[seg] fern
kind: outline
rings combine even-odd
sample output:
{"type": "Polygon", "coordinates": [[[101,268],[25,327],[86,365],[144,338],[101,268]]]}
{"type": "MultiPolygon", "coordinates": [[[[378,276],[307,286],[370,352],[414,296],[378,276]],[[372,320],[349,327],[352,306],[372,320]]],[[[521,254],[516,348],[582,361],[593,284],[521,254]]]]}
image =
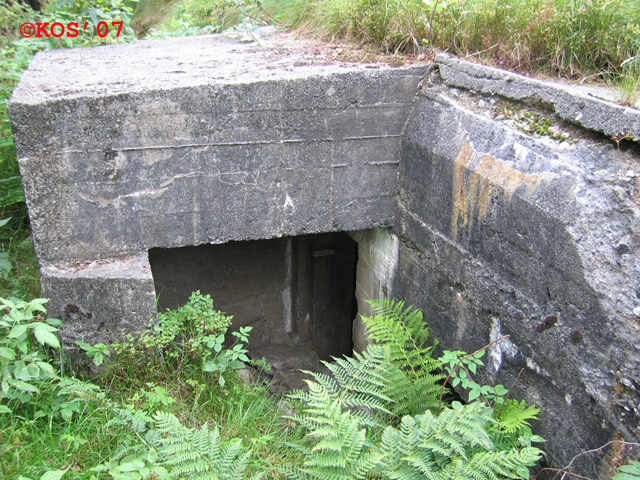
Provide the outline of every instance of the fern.
{"type": "Polygon", "coordinates": [[[527,404],[525,400],[519,401],[512,399],[506,399],[503,404],[496,405],[496,418],[501,429],[507,433],[516,433],[521,432],[524,428],[528,428],[529,424],[527,420],[534,419],[540,411],[540,409],[527,404]]]}
{"type": "Polygon", "coordinates": [[[386,383],[383,391],[385,395],[392,399],[389,409],[396,418],[400,418],[405,415],[421,413],[428,409],[435,411],[438,406],[438,399],[441,386],[437,383],[443,376],[436,374],[424,375],[418,378],[413,378],[407,370],[401,368],[395,363],[388,362],[384,367],[386,383]]]}
{"type": "Polygon", "coordinates": [[[516,479],[525,478],[529,478],[528,466],[536,463],[541,458],[541,453],[539,449],[531,447],[526,447],[520,450],[500,451],[491,452],[491,451],[476,453],[469,460],[462,458],[457,458],[448,466],[444,469],[439,478],[443,480],[455,479],[496,480],[507,478],[516,479]]]}
{"type": "Polygon", "coordinates": [[[495,451],[488,432],[492,419],[492,411],[480,403],[476,402],[469,405],[455,404],[444,410],[437,417],[428,411],[423,415],[403,417],[400,429],[388,426],[384,433],[381,446],[384,455],[385,471],[391,479],[427,478],[435,480],[454,479],[479,479],[519,478],[524,468],[536,462],[540,456],[540,450],[528,447],[506,451],[495,451]]]}
{"type": "MultiPolygon", "coordinates": [[[[119,473],[120,461],[125,463],[129,459],[135,459],[139,463],[154,469],[165,471],[165,467],[170,468],[167,478],[173,478],[201,480],[228,480],[242,478],[250,453],[243,450],[241,440],[222,441],[217,426],[211,430],[206,424],[199,430],[187,428],[172,414],[160,411],[150,418],[144,410],[114,405],[110,409],[116,414],[115,422],[128,425],[135,435],[124,440],[112,455],[109,461],[94,468],[95,471],[107,471],[113,476],[119,473]]],[[[249,477],[255,480],[262,478],[262,474],[249,477]]]]}
{"type": "Polygon", "coordinates": [[[301,400],[305,403],[304,414],[291,418],[310,430],[332,422],[336,412],[327,410],[327,405],[333,405],[340,411],[344,409],[351,409],[354,416],[359,419],[359,424],[363,426],[381,426],[379,415],[392,413],[388,409],[393,400],[384,394],[388,380],[385,377],[388,352],[385,347],[377,345],[371,345],[362,354],[354,353],[354,357],[348,357],[335,360],[335,363],[324,362],[331,372],[332,376],[311,372],[305,372],[314,377],[315,382],[307,381],[309,388],[309,392],[296,392],[290,396],[301,400]]]}
{"type": "Polygon", "coordinates": [[[430,330],[424,321],[422,312],[412,307],[404,307],[404,302],[390,299],[382,299],[380,300],[368,300],[375,314],[373,317],[362,317],[367,330],[368,335],[375,341],[389,346],[392,361],[400,363],[414,372],[416,376],[425,370],[430,372],[440,365],[431,355],[436,343],[429,345],[430,330]]]}
{"type": "MultiPolygon", "coordinates": [[[[200,430],[188,429],[172,414],[164,412],[158,412],[154,417],[157,431],[167,436],[161,440],[161,446],[158,450],[159,457],[164,459],[164,464],[172,466],[170,473],[172,478],[187,478],[199,480],[214,480],[237,479],[242,477],[250,452],[243,452],[241,440],[237,439],[225,442],[220,439],[219,429],[215,427],[211,431],[206,423],[200,430]]],[[[261,473],[250,478],[258,479],[262,477],[261,473]]]]}
{"type": "Polygon", "coordinates": [[[405,480],[491,480],[528,477],[528,466],[534,465],[541,455],[541,450],[531,446],[531,442],[543,440],[531,434],[528,423],[540,410],[523,402],[502,399],[501,390],[494,392],[494,397],[503,401],[490,405],[478,400],[466,406],[456,402],[438,409],[442,375],[433,371],[441,366],[441,361],[432,358],[433,346],[428,344],[429,330],[423,321],[421,312],[390,300],[370,301],[377,315],[363,319],[370,335],[377,343],[368,347],[363,353],[328,364],[332,375],[312,374],[315,381],[308,381],[309,391],[291,395],[305,403],[301,413],[292,419],[307,429],[307,446],[296,445],[306,455],[303,467],[292,467],[284,474],[293,479],[348,480],[374,478],[405,480]]]}
{"type": "Polygon", "coordinates": [[[431,357],[437,341],[429,341],[430,330],[425,322],[421,311],[412,307],[405,307],[403,301],[395,301],[390,299],[368,300],[375,313],[373,317],[363,317],[363,322],[366,326],[368,335],[377,342],[389,348],[389,360],[393,366],[388,369],[388,383],[384,393],[393,400],[393,413],[398,416],[421,413],[426,409],[436,410],[439,403],[438,398],[441,388],[439,383],[444,377],[436,372],[440,367],[440,361],[431,357]]]}
{"type": "Polygon", "coordinates": [[[366,428],[361,428],[363,423],[371,423],[361,416],[346,408],[344,399],[349,395],[339,396],[331,395],[324,386],[314,382],[309,382],[309,393],[295,396],[307,399],[308,405],[305,409],[306,414],[294,418],[309,430],[308,438],[314,441],[314,446],[307,450],[304,465],[292,473],[293,478],[312,478],[332,480],[340,480],[363,479],[375,464],[377,456],[372,450],[373,444],[368,438],[366,428]]]}
{"type": "MultiPolygon", "coordinates": [[[[508,391],[502,386],[488,387],[476,385],[483,397],[468,405],[457,403],[439,405],[441,374],[433,372],[440,366],[450,369],[452,378],[458,378],[458,365],[479,364],[475,356],[457,352],[448,361],[432,359],[433,345],[428,345],[429,331],[419,311],[391,301],[372,302],[377,316],[366,318],[365,323],[377,343],[369,346],[363,353],[326,363],[330,374],[309,373],[315,380],[307,381],[308,392],[297,391],[289,396],[304,402],[300,412],[290,418],[306,430],[305,442],[290,446],[304,453],[304,463],[279,469],[286,477],[299,480],[360,480],[371,479],[408,480],[492,480],[528,477],[528,468],[540,458],[541,451],[530,444],[541,439],[532,434],[528,423],[540,410],[523,402],[507,399],[508,391]],[[484,397],[492,399],[486,404],[484,397]]],[[[258,479],[264,474],[253,475],[247,466],[251,452],[245,449],[240,439],[223,440],[217,427],[187,428],[173,414],[158,412],[151,419],[148,413],[131,405],[123,407],[82,386],[70,386],[71,391],[83,397],[100,399],[122,422],[130,426],[137,443],[125,443],[114,453],[110,462],[97,467],[96,471],[106,471],[113,477],[134,467],[164,478],[207,480],[258,479]]],[[[475,374],[475,365],[468,370],[475,374]]]]}
{"type": "Polygon", "coordinates": [[[290,396],[301,400],[305,403],[302,414],[291,418],[309,430],[308,439],[314,442],[314,446],[307,450],[304,465],[290,472],[289,476],[293,478],[308,479],[343,480],[364,479],[377,463],[379,456],[371,439],[367,427],[375,431],[383,429],[383,418],[390,414],[388,407],[392,400],[382,393],[386,388],[385,367],[388,363],[388,348],[380,345],[371,345],[361,354],[356,354],[351,358],[337,359],[334,364],[325,363],[331,372],[332,376],[309,372],[316,381],[308,381],[309,392],[296,392],[290,396]]]}

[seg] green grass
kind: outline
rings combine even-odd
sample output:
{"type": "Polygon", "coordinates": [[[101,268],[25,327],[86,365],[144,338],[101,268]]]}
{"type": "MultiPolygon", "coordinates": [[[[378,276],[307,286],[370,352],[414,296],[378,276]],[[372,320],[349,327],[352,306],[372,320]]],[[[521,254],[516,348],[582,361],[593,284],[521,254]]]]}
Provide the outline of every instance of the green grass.
{"type": "Polygon", "coordinates": [[[25,411],[15,415],[3,415],[0,419],[0,473],[3,478],[17,478],[21,476],[34,479],[39,477],[48,469],[70,469],[66,478],[89,478],[86,471],[109,457],[121,437],[128,434],[125,426],[109,424],[113,417],[108,410],[97,405],[87,403],[81,412],[75,415],[72,422],[50,421],[46,417],[35,420],[25,411]]]}
{"type": "Polygon", "coordinates": [[[640,5],[634,0],[339,0],[321,0],[305,3],[291,1],[269,0],[264,5],[290,23],[329,38],[351,40],[389,51],[411,51],[421,46],[449,52],[463,57],[471,55],[491,62],[499,66],[525,72],[539,72],[560,77],[577,78],[596,74],[617,81],[633,79],[637,86],[640,70],[640,59],[636,58],[640,53],[640,5]]]}
{"type": "MultiPolygon", "coordinates": [[[[167,406],[147,404],[140,394],[141,388],[136,387],[141,379],[137,377],[133,385],[122,379],[104,388],[110,400],[144,409],[152,407],[175,414],[186,426],[197,427],[205,423],[218,425],[223,438],[242,438],[247,445],[254,445],[254,462],[273,469],[267,478],[278,478],[277,468],[300,459],[296,451],[286,447],[285,443],[301,439],[303,434],[299,428],[281,420],[275,398],[270,397],[265,387],[259,386],[250,387],[233,378],[223,389],[213,380],[213,375],[202,372],[190,372],[187,379],[182,375],[178,382],[167,378],[162,382],[158,379],[154,386],[162,386],[175,402],[167,406]]],[[[44,394],[34,406],[28,406],[16,414],[0,416],[0,477],[17,479],[19,475],[36,480],[49,469],[68,469],[64,479],[87,479],[94,474],[90,469],[110,459],[125,440],[132,444],[136,439],[130,428],[121,422],[111,409],[99,401],[84,401],[81,411],[75,414],[69,422],[58,419],[51,420],[46,417],[34,419],[35,409],[51,400],[44,394]]],[[[151,387],[145,385],[145,391],[152,391],[151,387]]],[[[106,475],[96,478],[111,478],[106,475]]],[[[100,385],[100,379],[94,381],[100,385]]]]}
{"type": "Polygon", "coordinates": [[[605,82],[622,90],[622,101],[633,104],[640,92],[640,4],[635,0],[315,0],[311,1],[289,0],[185,0],[146,0],[155,3],[165,1],[169,13],[161,27],[166,32],[196,33],[198,28],[206,27],[210,31],[222,31],[235,23],[254,24],[275,23],[332,41],[351,41],[381,52],[398,53],[445,51],[463,57],[469,57],[511,70],[560,78],[605,82]]]}

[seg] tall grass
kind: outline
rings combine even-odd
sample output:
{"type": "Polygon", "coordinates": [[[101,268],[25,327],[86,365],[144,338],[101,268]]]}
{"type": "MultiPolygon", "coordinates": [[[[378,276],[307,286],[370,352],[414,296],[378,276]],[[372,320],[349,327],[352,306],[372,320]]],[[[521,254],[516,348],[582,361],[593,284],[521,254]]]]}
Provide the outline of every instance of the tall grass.
{"type": "Polygon", "coordinates": [[[591,76],[617,81],[637,84],[640,77],[640,5],[636,0],[317,0],[307,3],[290,0],[267,0],[264,4],[272,13],[291,25],[331,39],[343,39],[366,44],[392,52],[406,52],[423,48],[445,51],[464,57],[473,56],[487,60],[504,68],[525,72],[539,72],[551,75],[572,78],[591,76]]]}

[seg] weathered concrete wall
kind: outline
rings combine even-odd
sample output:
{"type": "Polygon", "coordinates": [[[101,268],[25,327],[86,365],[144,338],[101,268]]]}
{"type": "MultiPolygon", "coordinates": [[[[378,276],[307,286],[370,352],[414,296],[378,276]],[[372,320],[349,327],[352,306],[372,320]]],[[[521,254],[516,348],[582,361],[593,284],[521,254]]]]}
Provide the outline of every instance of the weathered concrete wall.
{"type": "MultiPolygon", "coordinates": [[[[434,333],[445,349],[454,346],[471,352],[506,334],[511,336],[491,347],[488,368],[483,371],[484,380],[512,385],[521,369],[525,369],[513,391],[543,408],[537,431],[549,440],[547,465],[565,466],[576,453],[601,446],[618,435],[629,440],[639,438],[638,381],[640,377],[640,326],[638,317],[640,260],[638,253],[640,229],[638,181],[640,170],[634,150],[620,151],[600,139],[582,140],[573,144],[528,136],[491,118],[485,109],[498,99],[456,91],[441,82],[444,75],[435,69],[415,105],[403,141],[398,215],[393,230],[401,237],[400,272],[395,278],[394,295],[423,309],[434,333]]],[[[601,460],[594,455],[581,458],[575,470],[591,477],[601,460]]]]}
{"type": "MultiPolygon", "coordinates": [[[[258,48],[218,36],[204,36],[171,41],[38,53],[15,92],[10,107],[36,249],[42,268],[44,297],[58,297],[55,285],[68,279],[57,272],[83,262],[143,255],[151,248],[166,248],[322,232],[354,230],[390,224],[394,212],[400,136],[417,86],[426,67],[392,68],[368,68],[362,65],[327,65],[289,45],[258,48]]],[[[51,313],[68,319],[63,306],[76,305],[101,325],[118,309],[140,312],[134,324],[142,326],[155,310],[151,303],[144,310],[136,304],[137,295],[102,297],[98,303],[89,301],[79,274],[77,287],[62,299],[51,302],[51,313]]],[[[108,276],[107,282],[115,292],[121,279],[108,276]]]]}
{"type": "Polygon", "coordinates": [[[100,48],[99,53],[82,49],[38,54],[15,92],[12,103],[12,116],[38,256],[44,264],[129,256],[156,247],[174,247],[330,231],[358,230],[391,222],[395,201],[399,138],[424,67],[367,69],[362,66],[341,67],[333,65],[296,66],[297,56],[286,64],[268,60],[277,53],[205,36],[165,43],[149,42],[100,48]],[[131,82],[131,72],[148,72],[131,82]],[[68,69],[82,64],[70,77],[68,69]],[[236,72],[238,65],[249,71],[236,72]],[[162,65],[172,55],[169,66],[162,65]]]}
{"type": "MultiPolygon", "coordinates": [[[[313,299],[316,258],[314,243],[301,234],[349,231],[359,246],[356,295],[361,313],[368,314],[362,302],[367,296],[393,295],[421,308],[444,348],[474,350],[507,333],[511,336],[492,347],[484,379],[511,385],[523,368],[514,392],[544,409],[536,431],[548,439],[546,463],[561,468],[576,454],[612,439],[638,441],[640,371],[640,215],[638,145],[625,139],[618,148],[608,137],[630,131],[640,141],[640,112],[542,82],[439,55],[433,65],[399,68],[334,63],[286,43],[255,47],[211,36],[39,54],[17,88],[11,105],[17,146],[43,279],[43,294],[52,298],[51,311],[71,323],[65,335],[92,340],[127,329],[140,329],[153,314],[155,291],[147,257],[148,250],[296,236],[284,249],[284,296],[281,323],[285,332],[313,336],[306,319],[318,308],[313,299]]],[[[620,447],[603,456],[585,455],[575,464],[574,473],[607,479],[614,454],[623,457],[620,447]]],[[[355,321],[354,344],[360,349],[367,342],[355,321]]]]}
{"type": "Polygon", "coordinates": [[[147,254],[145,253],[121,259],[102,259],[91,262],[87,261],[64,265],[41,265],[41,288],[50,300],[47,307],[50,317],[64,319],[64,327],[61,332],[63,340],[69,344],[76,340],[82,340],[92,343],[120,341],[125,334],[140,331],[148,326],[156,311],[156,292],[147,254]]]}

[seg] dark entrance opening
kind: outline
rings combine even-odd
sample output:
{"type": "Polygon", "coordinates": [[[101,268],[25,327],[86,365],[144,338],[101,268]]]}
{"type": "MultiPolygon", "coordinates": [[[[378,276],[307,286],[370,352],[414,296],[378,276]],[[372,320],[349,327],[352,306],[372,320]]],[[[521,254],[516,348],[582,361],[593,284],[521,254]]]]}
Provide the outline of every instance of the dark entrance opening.
{"type": "MultiPolygon", "coordinates": [[[[350,354],[352,349],[352,324],[357,312],[355,297],[355,277],[357,258],[357,243],[345,233],[337,232],[266,240],[236,241],[223,244],[164,249],[156,247],[148,252],[160,309],[175,308],[185,303],[192,291],[198,290],[202,293],[211,295],[216,308],[234,316],[233,327],[252,325],[250,349],[254,351],[271,351],[281,346],[280,356],[296,350],[311,352],[321,359],[350,354]]],[[[294,368],[309,368],[303,362],[295,362],[294,368]]]]}

